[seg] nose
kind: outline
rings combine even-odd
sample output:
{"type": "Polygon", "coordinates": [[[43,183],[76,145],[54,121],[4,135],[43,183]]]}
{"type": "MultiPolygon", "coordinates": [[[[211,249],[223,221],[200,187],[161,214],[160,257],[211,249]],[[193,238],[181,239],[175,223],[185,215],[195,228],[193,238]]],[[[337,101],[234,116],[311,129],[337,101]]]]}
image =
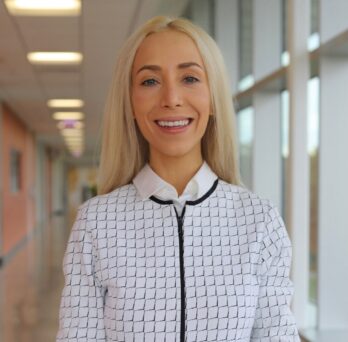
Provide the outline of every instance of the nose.
{"type": "Polygon", "coordinates": [[[182,106],[183,102],[182,95],[179,85],[177,84],[173,81],[169,81],[164,83],[162,87],[161,102],[161,107],[166,108],[173,108],[182,106]]]}

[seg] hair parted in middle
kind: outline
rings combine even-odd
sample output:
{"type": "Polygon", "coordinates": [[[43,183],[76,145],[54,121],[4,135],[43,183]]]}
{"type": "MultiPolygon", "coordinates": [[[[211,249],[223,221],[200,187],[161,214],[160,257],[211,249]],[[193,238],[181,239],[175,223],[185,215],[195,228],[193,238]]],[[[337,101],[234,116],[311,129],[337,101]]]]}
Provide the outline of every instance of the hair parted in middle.
{"type": "Polygon", "coordinates": [[[219,178],[229,183],[237,185],[241,185],[239,169],[235,115],[232,103],[232,97],[227,76],[227,72],[222,55],[216,43],[203,29],[186,19],[163,16],[158,16],[150,20],[132,34],[127,40],[122,48],[118,58],[104,113],[102,132],[103,136],[99,169],[98,174],[98,194],[105,194],[121,186],[129,183],[149,160],[149,144],[142,135],[134,119],[131,102],[132,70],[134,59],[139,46],[148,35],[167,30],[173,30],[185,33],[194,41],[201,55],[207,75],[211,98],[212,115],[210,115],[206,131],[202,139],[202,156],[219,178]]]}

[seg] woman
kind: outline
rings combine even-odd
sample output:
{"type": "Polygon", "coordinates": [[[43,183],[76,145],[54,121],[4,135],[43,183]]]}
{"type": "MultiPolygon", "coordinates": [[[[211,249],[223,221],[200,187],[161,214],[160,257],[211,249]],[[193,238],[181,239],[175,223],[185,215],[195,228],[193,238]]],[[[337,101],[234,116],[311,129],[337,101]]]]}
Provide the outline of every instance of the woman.
{"type": "Polygon", "coordinates": [[[235,127],[231,96],[221,55],[214,41],[202,30],[186,20],[157,17],[148,22],[128,39],[119,57],[104,119],[104,132],[100,168],[100,195],[88,201],[80,208],[68,245],[64,261],[66,282],[62,297],[58,341],[299,341],[296,325],[289,308],[292,291],[289,270],[291,259],[291,246],[282,220],[273,205],[240,186],[237,159],[235,127]]]}

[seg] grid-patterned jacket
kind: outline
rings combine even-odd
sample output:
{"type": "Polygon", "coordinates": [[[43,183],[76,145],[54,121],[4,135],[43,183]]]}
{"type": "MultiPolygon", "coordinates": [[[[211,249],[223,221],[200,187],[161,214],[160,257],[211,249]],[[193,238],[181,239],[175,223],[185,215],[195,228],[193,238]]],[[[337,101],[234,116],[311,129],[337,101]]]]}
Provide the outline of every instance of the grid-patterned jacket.
{"type": "Polygon", "coordinates": [[[108,194],[95,197],[81,206],[69,240],[64,260],[65,285],[61,301],[60,322],[57,341],[142,341],[195,342],[199,341],[278,342],[299,342],[296,325],[289,308],[292,292],[292,284],[289,278],[291,259],[291,245],[282,220],[277,210],[269,201],[263,200],[249,191],[217,179],[210,191],[196,201],[187,201],[181,216],[178,215],[172,202],[160,200],[154,197],[144,200],[140,198],[133,184],[125,185],[108,194]]]}

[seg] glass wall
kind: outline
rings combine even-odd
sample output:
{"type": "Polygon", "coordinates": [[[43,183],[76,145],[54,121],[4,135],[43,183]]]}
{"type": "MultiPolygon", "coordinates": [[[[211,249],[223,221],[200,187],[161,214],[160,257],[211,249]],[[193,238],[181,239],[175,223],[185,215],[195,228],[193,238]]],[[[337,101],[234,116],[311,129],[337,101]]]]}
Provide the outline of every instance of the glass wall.
{"type": "Polygon", "coordinates": [[[309,80],[308,85],[308,143],[307,148],[310,161],[310,231],[310,263],[309,296],[310,304],[309,308],[310,312],[310,321],[312,326],[316,326],[316,312],[318,289],[318,178],[319,134],[319,93],[320,81],[318,77],[315,77],[309,80]]]}
{"type": "Polygon", "coordinates": [[[252,60],[253,56],[252,52],[253,42],[253,0],[238,0],[239,24],[239,47],[238,51],[239,55],[239,82],[238,87],[240,91],[249,88],[253,83],[253,64],[252,60]]]}
{"type": "Polygon", "coordinates": [[[287,196],[286,189],[287,189],[286,185],[287,175],[288,162],[289,152],[289,91],[285,90],[281,92],[281,147],[282,169],[282,205],[281,210],[283,217],[287,217],[286,208],[286,203],[285,203],[287,196]]]}
{"type": "Polygon", "coordinates": [[[238,112],[237,116],[237,120],[239,140],[239,152],[241,175],[243,184],[248,188],[252,190],[253,162],[253,141],[254,127],[253,129],[254,121],[254,113],[252,107],[248,107],[238,112]]]}
{"type": "Polygon", "coordinates": [[[219,22],[219,33],[222,27],[231,34],[230,46],[226,49],[227,41],[225,36],[220,47],[234,69],[231,75],[237,75],[238,85],[233,97],[237,105],[237,121],[240,150],[240,164],[242,179],[246,187],[258,193],[263,182],[268,187],[278,187],[278,178],[269,184],[266,175],[278,167],[276,158],[270,157],[269,147],[274,135],[279,135],[279,146],[272,148],[273,157],[277,152],[281,161],[280,175],[280,209],[293,243],[293,260],[292,277],[295,288],[293,307],[302,333],[310,340],[348,341],[348,318],[345,308],[348,304],[345,294],[346,273],[338,270],[342,263],[346,266],[348,258],[346,244],[348,238],[344,214],[348,209],[344,195],[348,188],[346,177],[348,173],[348,164],[344,148],[348,143],[346,139],[348,128],[346,109],[346,86],[348,82],[348,22],[345,13],[348,13],[348,2],[340,0],[269,1],[263,0],[214,0],[216,7],[218,3],[220,17],[228,18],[221,9],[225,4],[234,20],[219,22]],[[291,83],[298,70],[305,70],[306,77],[300,78],[302,93],[291,83]],[[303,49],[301,58],[290,56],[289,48],[297,48],[299,40],[303,49]],[[320,331],[330,331],[329,339],[321,338],[320,331]],[[331,331],[347,331],[338,339],[331,331]],[[278,60],[271,59],[279,44],[278,60]],[[271,26],[278,35],[273,36],[269,30],[271,26]],[[304,30],[296,30],[304,23],[304,30]],[[308,328],[319,333],[310,334],[308,328]],[[298,179],[303,187],[298,190],[298,179]],[[232,12],[238,14],[238,18],[232,16],[232,12]],[[263,47],[268,51],[259,53],[263,47]],[[271,168],[263,167],[271,163],[271,168]],[[297,208],[299,202],[303,210],[297,208]]]}

